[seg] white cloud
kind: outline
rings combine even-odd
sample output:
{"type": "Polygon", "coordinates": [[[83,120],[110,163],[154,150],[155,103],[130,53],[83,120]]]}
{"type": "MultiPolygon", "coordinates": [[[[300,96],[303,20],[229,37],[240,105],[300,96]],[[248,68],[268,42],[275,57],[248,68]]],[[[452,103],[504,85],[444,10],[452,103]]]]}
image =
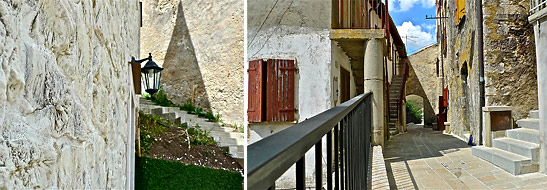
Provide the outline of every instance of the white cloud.
{"type": "Polygon", "coordinates": [[[397,26],[397,29],[402,39],[406,46],[407,52],[411,52],[418,49],[434,43],[436,42],[435,35],[435,25],[429,25],[421,24],[423,26],[415,25],[410,21],[406,21],[401,26],[397,26]]]}
{"type": "Polygon", "coordinates": [[[415,4],[420,3],[422,4],[422,7],[426,8],[430,8],[435,6],[436,0],[394,0],[393,3],[394,4],[393,11],[398,12],[405,12],[409,10],[415,6],[415,4]]]}

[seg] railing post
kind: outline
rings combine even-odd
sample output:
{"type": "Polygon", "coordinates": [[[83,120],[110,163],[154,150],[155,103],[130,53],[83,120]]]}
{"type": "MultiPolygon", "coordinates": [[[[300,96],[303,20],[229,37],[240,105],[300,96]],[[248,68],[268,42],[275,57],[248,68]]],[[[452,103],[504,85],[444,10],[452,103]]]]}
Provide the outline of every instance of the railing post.
{"type": "Polygon", "coordinates": [[[321,190],[322,188],[322,140],[320,139],[315,145],[315,161],[316,183],[316,188],[317,190],[321,190]]]}
{"type": "Polygon", "coordinates": [[[272,186],[267,189],[269,190],[275,190],[275,184],[276,183],[272,184],[272,186]]]}
{"type": "Polygon", "coordinates": [[[305,156],[304,154],[296,163],[296,189],[299,190],[303,190],[306,188],[305,175],[305,156]]]}
{"type": "Polygon", "coordinates": [[[334,190],[339,190],[340,188],[340,182],[339,157],[340,153],[338,137],[339,137],[339,124],[337,124],[334,128],[334,161],[335,179],[334,190]]]}
{"type": "Polygon", "coordinates": [[[340,151],[340,189],[342,189],[343,190],[345,185],[343,184],[345,183],[344,176],[346,174],[344,168],[344,161],[346,157],[345,155],[344,142],[344,131],[345,121],[343,118],[339,125],[340,127],[339,139],[340,141],[340,151]]]}
{"type": "Polygon", "coordinates": [[[332,152],[333,154],[332,145],[332,130],[327,133],[327,143],[326,147],[327,153],[327,190],[331,190],[333,189],[332,178],[332,167],[333,169],[332,160],[332,152]]]}

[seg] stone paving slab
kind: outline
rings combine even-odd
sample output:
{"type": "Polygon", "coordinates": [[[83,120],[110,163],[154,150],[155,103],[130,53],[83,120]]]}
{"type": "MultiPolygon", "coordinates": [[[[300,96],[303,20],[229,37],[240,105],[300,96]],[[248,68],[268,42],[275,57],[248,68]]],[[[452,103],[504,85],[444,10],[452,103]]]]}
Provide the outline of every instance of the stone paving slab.
{"type": "Polygon", "coordinates": [[[418,125],[413,125],[408,127],[408,132],[391,138],[384,151],[384,156],[390,185],[390,189],[547,189],[547,175],[539,173],[534,173],[515,176],[499,168],[492,164],[472,155],[470,146],[458,138],[418,125]]]}

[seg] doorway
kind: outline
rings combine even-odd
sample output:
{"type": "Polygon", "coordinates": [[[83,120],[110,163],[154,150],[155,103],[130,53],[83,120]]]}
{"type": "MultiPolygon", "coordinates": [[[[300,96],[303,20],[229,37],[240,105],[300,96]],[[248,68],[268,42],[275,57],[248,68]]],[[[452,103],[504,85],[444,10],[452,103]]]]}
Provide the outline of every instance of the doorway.
{"type": "Polygon", "coordinates": [[[343,103],[346,101],[350,100],[350,72],[345,69],[341,67],[340,72],[340,102],[343,103]]]}

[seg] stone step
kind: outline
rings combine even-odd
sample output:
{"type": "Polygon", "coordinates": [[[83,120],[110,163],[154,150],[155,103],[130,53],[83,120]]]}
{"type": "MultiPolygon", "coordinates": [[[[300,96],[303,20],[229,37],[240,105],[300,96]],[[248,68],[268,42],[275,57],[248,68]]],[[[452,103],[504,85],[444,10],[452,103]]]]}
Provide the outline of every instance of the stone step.
{"type": "Polygon", "coordinates": [[[499,167],[512,174],[517,175],[535,172],[539,171],[539,165],[532,163],[531,158],[528,158],[496,148],[492,148],[481,146],[473,146],[472,149],[472,154],[499,167]]]}
{"type": "Polygon", "coordinates": [[[530,110],[529,117],[529,118],[538,119],[539,119],[539,110],[532,110],[531,112],[530,110]]]}
{"type": "Polygon", "coordinates": [[[218,142],[220,147],[227,147],[235,145],[245,145],[245,143],[244,139],[232,139],[234,138],[228,139],[220,139],[218,140],[214,138],[213,139],[218,142]]]}
{"type": "Polygon", "coordinates": [[[150,105],[142,104],[140,109],[145,110],[149,110],[150,114],[159,115],[161,118],[169,120],[178,124],[186,123],[189,127],[194,127],[199,124],[199,128],[205,131],[217,142],[218,142],[219,146],[225,148],[232,156],[232,157],[237,159],[240,164],[243,164],[244,157],[244,153],[245,137],[243,133],[235,132],[236,129],[227,127],[221,127],[220,123],[216,122],[208,122],[208,120],[204,118],[200,118],[196,115],[190,114],[185,111],[181,110],[177,107],[165,107],[150,105]]]}
{"type": "Polygon", "coordinates": [[[234,146],[229,146],[230,153],[231,152],[244,152],[245,147],[243,146],[245,145],[232,145],[234,146]]]}
{"type": "Polygon", "coordinates": [[[539,145],[537,144],[519,140],[510,138],[503,137],[505,138],[498,138],[494,139],[493,143],[493,147],[510,152],[516,154],[529,158],[531,158],[533,163],[538,163],[539,153],[539,145]]]}
{"type": "Polygon", "coordinates": [[[165,107],[160,107],[152,109],[151,110],[151,114],[156,115],[160,115],[160,116],[165,113],[168,113],[168,109],[165,107]]]}
{"type": "Polygon", "coordinates": [[[396,128],[390,128],[389,131],[390,136],[396,135],[397,133],[397,132],[396,128]]]}
{"type": "Polygon", "coordinates": [[[540,131],[531,129],[523,128],[520,128],[516,129],[506,130],[506,135],[507,137],[515,139],[532,143],[539,144],[539,132],[540,131]]]}
{"type": "Polygon", "coordinates": [[[517,120],[516,125],[522,128],[526,128],[530,129],[539,130],[539,119],[533,119],[527,118],[529,119],[525,119],[517,120]]]}
{"type": "Polygon", "coordinates": [[[212,131],[211,130],[210,135],[215,136],[224,137],[235,138],[239,138],[244,139],[245,136],[244,133],[232,132],[216,131],[212,131]]]}

